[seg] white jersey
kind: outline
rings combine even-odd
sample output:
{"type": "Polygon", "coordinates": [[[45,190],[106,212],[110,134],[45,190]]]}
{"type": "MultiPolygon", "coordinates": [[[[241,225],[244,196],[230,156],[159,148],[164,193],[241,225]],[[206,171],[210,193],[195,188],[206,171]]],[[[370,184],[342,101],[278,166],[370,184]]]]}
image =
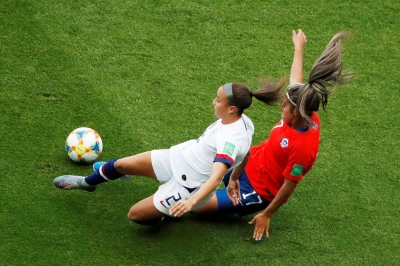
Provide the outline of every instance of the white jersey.
{"type": "Polygon", "coordinates": [[[170,162],[174,178],[183,186],[190,188],[196,188],[200,186],[210,177],[212,168],[214,162],[220,162],[225,163],[228,167],[227,172],[240,164],[248,153],[250,148],[254,131],[254,126],[252,122],[246,115],[242,114],[241,118],[235,122],[230,124],[223,124],[221,118],[208,127],[204,133],[196,140],[192,140],[170,147],[170,162]]]}

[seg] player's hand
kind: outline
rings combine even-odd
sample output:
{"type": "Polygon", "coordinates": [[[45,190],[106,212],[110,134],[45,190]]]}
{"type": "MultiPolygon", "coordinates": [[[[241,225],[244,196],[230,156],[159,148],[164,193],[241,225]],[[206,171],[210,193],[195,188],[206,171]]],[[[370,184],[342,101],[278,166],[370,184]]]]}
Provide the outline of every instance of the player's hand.
{"type": "Polygon", "coordinates": [[[254,230],[253,237],[256,241],[261,240],[264,233],[265,231],[266,237],[269,237],[269,226],[271,217],[269,217],[262,213],[258,213],[249,223],[250,224],[255,224],[255,228],[254,230]]]}
{"type": "Polygon", "coordinates": [[[175,217],[180,217],[191,210],[193,206],[194,205],[189,202],[191,201],[179,201],[172,207],[171,208],[169,211],[170,214],[175,217]]]}
{"type": "Polygon", "coordinates": [[[240,200],[241,200],[240,191],[240,187],[239,180],[234,180],[230,179],[226,190],[229,198],[232,202],[234,206],[236,206],[238,205],[240,200]]]}
{"type": "Polygon", "coordinates": [[[297,34],[295,30],[293,30],[292,35],[292,40],[295,47],[296,48],[300,48],[304,47],[307,42],[307,40],[306,36],[302,30],[300,29],[298,29],[298,33],[297,34]]]}

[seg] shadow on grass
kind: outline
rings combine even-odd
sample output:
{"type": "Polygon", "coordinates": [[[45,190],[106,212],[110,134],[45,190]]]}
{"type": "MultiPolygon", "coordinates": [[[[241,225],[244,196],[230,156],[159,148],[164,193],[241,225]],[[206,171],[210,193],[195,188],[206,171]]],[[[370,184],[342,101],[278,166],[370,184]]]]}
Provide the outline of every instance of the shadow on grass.
{"type": "Polygon", "coordinates": [[[223,228],[223,231],[230,231],[230,232],[239,230],[246,226],[250,216],[248,217],[239,217],[235,215],[223,215],[219,216],[217,215],[205,217],[195,215],[191,214],[188,214],[183,217],[179,218],[166,217],[163,221],[155,225],[148,226],[144,225],[138,225],[132,227],[132,234],[140,237],[155,237],[166,236],[169,234],[177,234],[177,231],[184,231],[191,232],[195,231],[199,232],[201,231],[203,232],[219,230],[218,228],[223,228]]]}

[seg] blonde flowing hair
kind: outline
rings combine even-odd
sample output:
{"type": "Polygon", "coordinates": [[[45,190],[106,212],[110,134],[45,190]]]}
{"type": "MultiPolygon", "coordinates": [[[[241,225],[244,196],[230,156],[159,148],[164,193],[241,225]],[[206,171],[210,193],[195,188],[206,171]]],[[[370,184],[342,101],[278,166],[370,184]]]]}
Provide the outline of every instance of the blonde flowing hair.
{"type": "Polygon", "coordinates": [[[351,33],[347,31],[343,31],[338,33],[332,38],[321,55],[312,67],[307,84],[293,84],[288,87],[287,93],[291,101],[299,109],[299,114],[295,119],[304,120],[309,127],[313,122],[311,116],[313,111],[318,111],[320,105],[322,105],[324,112],[328,101],[328,95],[336,91],[339,85],[345,84],[351,80],[351,75],[343,72],[342,68],[343,64],[341,59],[342,51],[342,43],[341,39],[351,33]]]}

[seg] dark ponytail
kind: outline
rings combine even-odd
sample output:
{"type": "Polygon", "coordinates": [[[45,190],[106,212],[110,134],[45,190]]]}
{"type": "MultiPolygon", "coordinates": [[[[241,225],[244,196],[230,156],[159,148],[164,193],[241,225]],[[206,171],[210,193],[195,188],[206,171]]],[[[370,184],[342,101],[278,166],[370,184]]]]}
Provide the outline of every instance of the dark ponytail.
{"type": "Polygon", "coordinates": [[[279,99],[280,101],[280,97],[279,90],[283,87],[285,83],[285,79],[283,77],[278,83],[270,81],[266,82],[261,88],[254,92],[250,91],[248,87],[241,83],[234,82],[232,85],[234,104],[239,110],[239,114],[243,114],[244,110],[250,107],[252,103],[252,97],[255,97],[256,99],[261,101],[268,105],[274,105],[279,99]]]}

